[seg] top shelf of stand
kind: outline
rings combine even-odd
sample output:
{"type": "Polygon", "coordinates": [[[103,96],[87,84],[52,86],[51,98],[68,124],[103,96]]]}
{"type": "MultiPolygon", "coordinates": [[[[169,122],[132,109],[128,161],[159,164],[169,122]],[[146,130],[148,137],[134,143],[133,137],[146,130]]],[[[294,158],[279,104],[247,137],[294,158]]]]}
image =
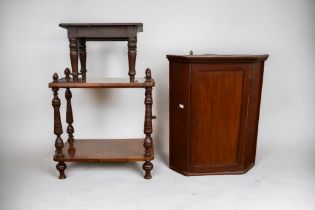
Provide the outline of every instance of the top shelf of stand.
{"type": "Polygon", "coordinates": [[[149,82],[148,80],[147,82],[145,78],[136,78],[134,83],[130,83],[128,78],[87,78],[85,82],[80,78],[79,77],[78,81],[73,81],[73,79],[68,79],[62,78],[58,80],[50,83],[49,84],[49,88],[102,88],[139,88],[152,87],[156,84],[152,78],[149,82]]]}

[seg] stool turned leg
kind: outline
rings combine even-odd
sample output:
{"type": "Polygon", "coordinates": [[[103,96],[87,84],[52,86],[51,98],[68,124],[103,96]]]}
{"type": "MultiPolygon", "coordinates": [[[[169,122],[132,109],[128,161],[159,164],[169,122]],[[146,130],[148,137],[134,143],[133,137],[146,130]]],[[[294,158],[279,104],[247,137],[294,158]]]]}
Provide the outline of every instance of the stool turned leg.
{"type": "MultiPolygon", "coordinates": [[[[143,169],[145,170],[145,174],[144,178],[147,179],[151,179],[152,177],[150,173],[153,168],[153,164],[149,161],[152,155],[152,145],[153,147],[152,139],[151,135],[153,131],[152,126],[152,106],[153,102],[152,95],[152,87],[146,87],[145,90],[145,102],[144,100],[145,106],[145,113],[144,132],[146,136],[143,145],[145,149],[145,153],[144,156],[149,158],[147,159],[143,165],[143,169]]],[[[151,78],[151,73],[150,69],[146,69],[146,82],[150,82],[151,78]]]]}
{"type": "MultiPolygon", "coordinates": [[[[53,94],[54,96],[52,101],[52,105],[54,109],[54,132],[57,137],[55,141],[55,149],[56,147],[54,158],[55,161],[58,161],[58,165],[57,163],[56,168],[58,170],[60,174],[59,179],[63,179],[66,178],[65,173],[66,165],[64,162],[64,156],[62,152],[62,149],[64,145],[64,143],[61,137],[62,132],[63,133],[60,115],[60,104],[61,106],[60,100],[58,96],[58,92],[59,88],[52,88],[53,94]]],[[[58,81],[58,75],[55,73],[53,77],[54,81],[58,81]]]]}
{"type": "Polygon", "coordinates": [[[137,43],[137,37],[129,37],[128,40],[128,54],[129,70],[128,74],[130,78],[130,82],[133,83],[134,83],[136,71],[135,72],[136,57],[137,51],[136,53],[137,43]]]}
{"type": "Polygon", "coordinates": [[[72,73],[73,79],[74,81],[78,81],[78,56],[77,39],[75,38],[69,38],[70,57],[72,69],[72,73]]]}
{"type": "Polygon", "coordinates": [[[80,71],[82,75],[82,80],[85,81],[86,81],[86,71],[87,73],[86,64],[86,40],[82,38],[79,41],[79,51],[80,61],[81,69],[80,71]]]}

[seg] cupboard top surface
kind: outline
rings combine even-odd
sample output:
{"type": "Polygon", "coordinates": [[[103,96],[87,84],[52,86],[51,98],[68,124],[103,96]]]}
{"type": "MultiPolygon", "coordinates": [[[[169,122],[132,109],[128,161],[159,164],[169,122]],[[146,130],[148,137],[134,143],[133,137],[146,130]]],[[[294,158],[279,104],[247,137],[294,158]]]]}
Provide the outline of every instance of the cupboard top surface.
{"type": "Polygon", "coordinates": [[[256,55],[236,54],[227,55],[211,54],[204,54],[202,55],[167,55],[168,60],[170,61],[189,62],[249,62],[266,61],[269,56],[268,54],[256,55]]]}

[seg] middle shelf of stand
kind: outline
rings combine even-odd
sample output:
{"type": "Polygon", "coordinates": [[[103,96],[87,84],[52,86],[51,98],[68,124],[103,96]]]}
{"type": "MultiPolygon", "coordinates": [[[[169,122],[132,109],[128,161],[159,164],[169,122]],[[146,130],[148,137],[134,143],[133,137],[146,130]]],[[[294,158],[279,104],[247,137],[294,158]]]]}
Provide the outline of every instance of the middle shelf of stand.
{"type": "Polygon", "coordinates": [[[135,82],[131,84],[129,78],[87,78],[86,80],[82,80],[80,77],[77,82],[72,79],[72,78],[68,79],[64,78],[61,78],[56,81],[49,83],[49,88],[138,88],[153,87],[155,84],[153,79],[147,82],[145,78],[135,78],[135,82]]]}

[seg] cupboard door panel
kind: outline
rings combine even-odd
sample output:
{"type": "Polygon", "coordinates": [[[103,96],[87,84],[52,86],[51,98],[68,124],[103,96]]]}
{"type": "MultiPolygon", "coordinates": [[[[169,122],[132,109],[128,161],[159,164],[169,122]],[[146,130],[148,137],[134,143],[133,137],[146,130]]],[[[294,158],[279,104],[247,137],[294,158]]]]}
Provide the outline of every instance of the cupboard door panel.
{"type": "Polygon", "coordinates": [[[246,113],[246,109],[241,105],[247,103],[246,84],[248,72],[248,66],[244,65],[228,64],[216,64],[212,65],[202,64],[194,64],[193,69],[192,81],[191,120],[191,166],[197,168],[204,167],[237,166],[240,161],[240,152],[242,152],[242,141],[241,129],[244,122],[242,118],[246,113]]]}

